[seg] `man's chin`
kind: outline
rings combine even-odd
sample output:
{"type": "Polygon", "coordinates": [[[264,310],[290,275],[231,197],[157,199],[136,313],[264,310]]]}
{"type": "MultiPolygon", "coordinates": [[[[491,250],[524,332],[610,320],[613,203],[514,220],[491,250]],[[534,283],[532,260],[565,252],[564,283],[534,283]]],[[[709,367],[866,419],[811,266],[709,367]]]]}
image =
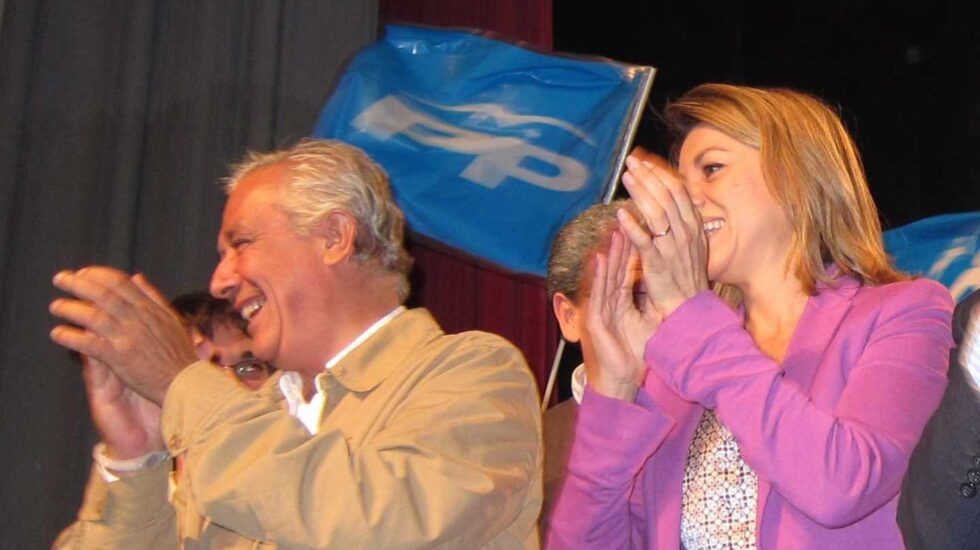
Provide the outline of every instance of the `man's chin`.
{"type": "Polygon", "coordinates": [[[252,354],[255,358],[275,366],[276,364],[276,346],[263,345],[261,338],[253,338],[252,345],[252,354]]]}

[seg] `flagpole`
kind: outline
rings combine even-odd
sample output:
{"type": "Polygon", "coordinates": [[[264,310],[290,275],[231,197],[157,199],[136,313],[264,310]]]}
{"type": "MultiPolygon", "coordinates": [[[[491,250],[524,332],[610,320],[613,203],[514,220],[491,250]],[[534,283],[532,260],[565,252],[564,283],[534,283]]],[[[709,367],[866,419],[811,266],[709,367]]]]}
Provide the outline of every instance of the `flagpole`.
{"type": "Polygon", "coordinates": [[[555,382],[558,369],[563,353],[565,345],[565,339],[561,338],[558,345],[545,390],[541,408],[542,412],[547,410],[553,388],[555,382]]]}
{"type": "Polygon", "coordinates": [[[634,139],[642,118],[643,111],[646,105],[656,72],[654,67],[639,67],[643,72],[640,91],[635,97],[628,116],[628,122],[622,136],[621,145],[603,195],[602,203],[607,204],[612,201],[616,191],[629,149],[634,139]]]}

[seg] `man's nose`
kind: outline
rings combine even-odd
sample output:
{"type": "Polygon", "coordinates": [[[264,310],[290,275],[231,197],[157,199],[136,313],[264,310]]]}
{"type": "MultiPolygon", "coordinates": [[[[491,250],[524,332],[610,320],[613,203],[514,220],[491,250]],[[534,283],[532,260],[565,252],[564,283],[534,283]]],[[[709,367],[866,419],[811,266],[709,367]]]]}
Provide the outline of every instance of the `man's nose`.
{"type": "Polygon", "coordinates": [[[217,298],[233,301],[235,290],[240,283],[240,279],[234,266],[233,254],[229,253],[224,256],[215,268],[211,278],[209,291],[212,295],[217,298]]]}

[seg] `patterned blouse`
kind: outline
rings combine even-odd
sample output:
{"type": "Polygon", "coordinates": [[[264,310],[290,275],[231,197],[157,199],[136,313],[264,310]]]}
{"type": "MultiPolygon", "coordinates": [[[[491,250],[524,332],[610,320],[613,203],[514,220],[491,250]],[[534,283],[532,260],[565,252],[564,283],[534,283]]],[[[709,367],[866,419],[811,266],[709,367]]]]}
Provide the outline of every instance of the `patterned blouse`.
{"type": "Polygon", "coordinates": [[[758,490],[757,476],[741,458],[738,445],[732,433],[719,422],[713,411],[706,410],[699,423],[687,459],[682,488],[681,543],[684,550],[747,549],[756,549],[756,514],[758,490]]]}

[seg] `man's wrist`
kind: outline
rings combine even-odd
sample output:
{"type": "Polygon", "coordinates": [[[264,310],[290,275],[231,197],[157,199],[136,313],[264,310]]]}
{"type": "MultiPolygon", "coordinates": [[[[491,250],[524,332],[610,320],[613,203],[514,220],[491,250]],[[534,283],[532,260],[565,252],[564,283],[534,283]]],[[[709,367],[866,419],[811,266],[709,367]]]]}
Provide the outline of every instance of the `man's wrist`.
{"type": "Polygon", "coordinates": [[[108,484],[120,479],[119,474],[133,473],[154,468],[170,458],[170,454],[166,451],[153,451],[137,457],[125,459],[112,458],[108,455],[105,443],[99,442],[93,450],[93,459],[102,477],[108,484]]]}

